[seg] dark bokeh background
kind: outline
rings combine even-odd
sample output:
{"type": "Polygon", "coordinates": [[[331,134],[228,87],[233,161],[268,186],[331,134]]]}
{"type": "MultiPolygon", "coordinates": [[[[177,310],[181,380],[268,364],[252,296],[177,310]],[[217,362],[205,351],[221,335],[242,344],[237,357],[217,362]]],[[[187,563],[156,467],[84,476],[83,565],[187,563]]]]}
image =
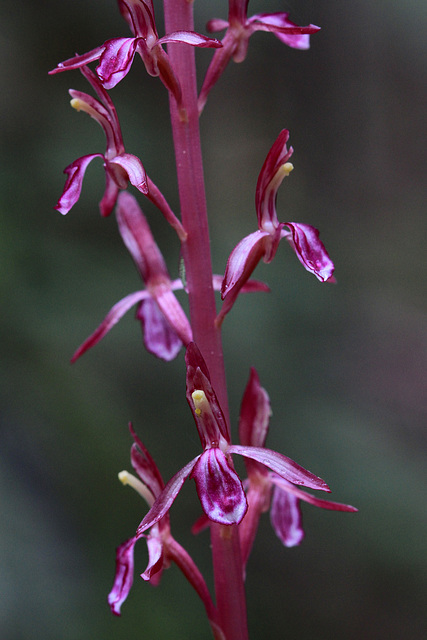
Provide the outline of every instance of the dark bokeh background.
{"type": "MultiPolygon", "coordinates": [[[[288,247],[282,245],[273,264],[260,267],[256,275],[271,284],[271,295],[242,297],[223,327],[234,426],[249,367],[255,365],[271,397],[274,412],[269,444],[325,478],[333,489],[333,499],[358,505],[359,515],[329,513],[304,505],[306,540],[297,549],[282,549],[265,516],[248,569],[247,589],[251,637],[326,640],[425,638],[426,554],[425,428],[427,409],[426,257],[427,221],[425,207],[426,6],[424,0],[360,2],[252,1],[252,11],[289,10],[295,22],[322,25],[308,52],[292,51],[268,34],[255,34],[245,64],[231,66],[212,95],[202,119],[215,271],[222,272],[228,254],[242,236],[255,230],[254,189],[263,158],[282,127],[290,128],[295,170],[279,191],[279,218],[315,224],[336,263],[337,286],[320,284],[300,266],[288,247]]],[[[114,218],[102,221],[97,210],[104,179],[100,162],[89,167],[80,203],[64,218],[52,209],[63,187],[62,169],[75,158],[105,148],[101,130],[88,118],[69,109],[67,88],[88,89],[77,71],[50,78],[46,74],[57,62],[127,32],[113,0],[24,2],[0,4],[1,210],[1,409],[0,634],[3,640],[203,639],[210,636],[200,604],[174,567],[165,573],[160,588],[152,588],[137,577],[121,619],[112,618],[105,601],[114,575],[114,546],[132,534],[146,509],[137,495],[118,484],[116,472],[130,466],[127,422],[131,419],[167,478],[199,451],[198,439],[184,397],[182,356],[167,366],[143,351],[140,330],[130,313],[101,344],[71,368],[68,357],[118,299],[139,287],[138,275],[117,234],[114,218]]],[[[176,187],[165,94],[159,82],[146,76],[138,59],[127,79],[112,92],[121,120],[128,151],[140,155],[147,169],[177,209],[176,187]]],[[[187,528],[199,513],[193,485],[187,486],[172,510],[174,533],[193,553],[209,576],[208,535],[192,538],[187,528]]],[[[179,251],[174,237],[153,209],[143,204],[175,278],[179,251]]],[[[226,2],[197,2],[199,31],[209,17],[226,15],[226,2]]],[[[142,543],[137,554],[137,571],[145,569],[146,551],[142,543]]],[[[211,52],[198,51],[201,71],[211,52]]]]}

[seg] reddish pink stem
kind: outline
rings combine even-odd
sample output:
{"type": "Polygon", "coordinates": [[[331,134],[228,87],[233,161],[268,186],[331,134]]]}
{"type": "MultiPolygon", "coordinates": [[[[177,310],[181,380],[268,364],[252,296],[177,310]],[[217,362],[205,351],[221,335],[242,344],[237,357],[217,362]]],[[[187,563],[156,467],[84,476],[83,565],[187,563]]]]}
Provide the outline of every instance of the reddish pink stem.
{"type": "MultiPolygon", "coordinates": [[[[182,104],[179,110],[173,97],[169,98],[175,151],[182,220],[183,225],[188,235],[183,245],[183,251],[189,296],[191,322],[194,339],[206,360],[214,387],[224,412],[228,417],[228,405],[220,328],[215,327],[216,307],[213,289],[209,234],[198,116],[195,53],[193,48],[185,44],[168,44],[168,51],[172,67],[180,83],[182,92],[182,104]]],[[[212,552],[218,621],[226,640],[248,640],[243,570],[237,527],[213,524],[211,528],[212,552]]],[[[164,0],[166,33],[183,30],[194,31],[193,4],[187,0],[164,0]]]]}

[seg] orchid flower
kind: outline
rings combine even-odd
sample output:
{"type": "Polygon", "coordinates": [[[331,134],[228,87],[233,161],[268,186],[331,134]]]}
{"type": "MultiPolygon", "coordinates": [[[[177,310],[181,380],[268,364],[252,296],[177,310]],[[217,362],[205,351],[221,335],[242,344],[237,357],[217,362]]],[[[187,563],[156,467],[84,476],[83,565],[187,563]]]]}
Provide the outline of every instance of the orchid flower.
{"type": "Polygon", "coordinates": [[[211,521],[225,525],[238,524],[243,520],[248,507],[245,492],[241,481],[234,469],[231,454],[237,454],[257,462],[291,483],[325,491],[330,491],[325,482],[284,455],[262,447],[231,444],[228,426],[214,390],[211,385],[209,373],[204,360],[195,343],[190,343],[187,348],[186,356],[187,374],[187,399],[194,417],[204,453],[197,456],[184,466],[168,483],[138,527],[137,536],[140,536],[162,518],[168,512],[187,478],[193,478],[196,484],[196,488],[204,513],[211,521]]]}
{"type": "MultiPolygon", "coordinates": [[[[70,362],[74,362],[89,349],[97,344],[134,305],[138,304],[136,318],[141,321],[145,346],[148,352],[167,362],[175,358],[183,345],[187,345],[192,339],[192,332],[187,317],[172,291],[185,289],[182,279],[171,280],[162,255],[153,237],[146,219],[135,198],[127,192],[121,192],[118,198],[116,214],[120,234],[134,261],[141,277],[146,286],[144,290],[133,292],[114,305],[98,327],[76,351],[70,362]]],[[[246,283],[241,292],[269,291],[269,286],[253,279],[246,283]]],[[[223,278],[218,275],[213,275],[213,286],[218,292],[221,288],[223,278]]]]}
{"type": "Polygon", "coordinates": [[[134,197],[126,192],[121,192],[118,198],[116,214],[120,234],[135,263],[142,280],[146,285],[146,289],[132,293],[116,303],[93,334],[78,348],[72,358],[72,363],[102,339],[130,308],[138,303],[136,318],[141,321],[146,349],[151,353],[167,362],[175,358],[183,344],[187,345],[192,339],[192,332],[187,317],[172,291],[184,288],[181,280],[171,281],[162,255],[152,235],[146,219],[134,197]]]}
{"type": "Polygon", "coordinates": [[[246,58],[249,40],[252,34],[257,31],[265,31],[272,32],[277,38],[290,47],[298,49],[309,49],[309,35],[317,32],[321,28],[311,24],[305,27],[298,26],[288,18],[289,14],[284,12],[256,14],[249,18],[247,16],[247,9],[249,0],[230,0],[228,21],[220,19],[212,19],[206,25],[208,32],[215,32],[227,30],[222,41],[222,48],[215,52],[205,78],[199,97],[199,113],[203,110],[208,94],[223,72],[232,58],[236,62],[241,62],[246,58]]]}
{"type": "MultiPolygon", "coordinates": [[[[248,484],[247,491],[248,511],[240,527],[241,547],[244,565],[247,562],[257,530],[260,514],[270,509],[271,524],[277,535],[284,545],[290,547],[300,544],[304,536],[300,504],[301,500],[320,508],[339,511],[354,512],[358,510],[352,506],[321,499],[303,491],[287,479],[269,470],[254,459],[245,459],[248,476],[248,484]]],[[[241,444],[247,446],[264,447],[268,431],[271,411],[268,393],[261,387],[257,371],[252,368],[242,401],[239,424],[239,435],[241,444]]]]}
{"type": "Polygon", "coordinates": [[[149,75],[158,76],[166,87],[174,96],[179,106],[181,102],[181,89],[169,62],[168,56],[161,46],[167,43],[182,43],[197,47],[212,47],[216,48],[222,46],[219,41],[191,31],[178,31],[159,38],[155,24],[154,11],[152,0],[119,0],[119,7],[122,14],[128,23],[134,36],[130,38],[116,38],[108,40],[102,45],[82,55],[77,55],[60,63],[49,73],[53,74],[70,69],[75,69],[99,59],[99,64],[96,71],[105,88],[110,89],[117,85],[128,73],[132,64],[135,54],[138,53],[142,59],[149,75]]]}
{"type": "MultiPolygon", "coordinates": [[[[159,584],[163,570],[169,567],[171,560],[175,562],[197,592],[206,609],[209,618],[212,622],[215,617],[215,609],[204,579],[194,562],[186,551],[171,535],[169,515],[167,514],[151,527],[150,533],[143,536],[146,540],[148,551],[148,564],[141,577],[155,586],[159,584]]],[[[129,425],[134,442],[131,448],[131,463],[139,478],[125,471],[119,472],[119,479],[125,485],[132,486],[144,499],[151,507],[165,486],[157,466],[146,448],[136,434],[131,425],[129,425]]],[[[123,543],[116,549],[116,569],[113,587],[108,596],[108,602],[113,613],[119,617],[122,604],[126,599],[133,584],[134,568],[134,548],[136,543],[141,536],[134,536],[123,543]]]]}
{"type": "Polygon", "coordinates": [[[261,259],[268,264],[275,256],[280,240],[286,238],[304,267],[322,282],[336,282],[333,275],[334,265],[320,239],[318,230],[310,225],[292,222],[279,222],[276,211],[276,202],[278,189],[282,181],[293,169],[293,165],[288,161],[293,153],[293,148],[286,149],[290,131],[284,129],[280,133],[267,156],[258,178],[255,201],[258,220],[258,230],[242,239],[230,254],[225,271],[221,293],[224,303],[216,322],[220,324],[233,305],[241,288],[250,276],[261,259]]]}
{"type": "Polygon", "coordinates": [[[100,124],[106,136],[107,145],[105,154],[97,153],[81,157],[65,168],[64,172],[68,177],[62,194],[55,208],[62,214],[66,214],[76,203],[80,196],[84,174],[90,162],[95,158],[99,157],[103,159],[106,178],[106,185],[103,197],[100,203],[100,211],[102,216],[109,216],[114,206],[120,189],[126,189],[129,182],[144,194],[148,193],[147,177],[141,161],[135,156],[125,152],[122,135],[116,111],[111,99],[93,72],[88,67],[82,67],[81,72],[90,83],[101,100],[97,100],[88,94],[74,90],[68,91],[72,97],[71,104],[77,111],[84,111],[100,124]]]}

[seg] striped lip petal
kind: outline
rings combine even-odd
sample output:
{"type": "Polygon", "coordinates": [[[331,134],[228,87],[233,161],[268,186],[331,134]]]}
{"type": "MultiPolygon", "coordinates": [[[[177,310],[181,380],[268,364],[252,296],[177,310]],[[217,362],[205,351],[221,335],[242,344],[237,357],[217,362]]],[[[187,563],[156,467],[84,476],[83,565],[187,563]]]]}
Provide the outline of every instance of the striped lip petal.
{"type": "Polygon", "coordinates": [[[204,511],[210,520],[224,525],[239,524],[247,511],[247,502],[241,481],[235,472],[228,464],[225,454],[218,448],[212,448],[205,451],[198,459],[190,476],[195,479],[197,492],[204,511]]]}
{"type": "Polygon", "coordinates": [[[282,231],[282,237],[286,237],[293,248],[298,258],[305,269],[312,273],[322,282],[334,282],[333,271],[334,273],[334,265],[319,237],[319,231],[314,227],[307,224],[291,222],[283,223],[291,229],[291,236],[287,231],[282,231]]]}

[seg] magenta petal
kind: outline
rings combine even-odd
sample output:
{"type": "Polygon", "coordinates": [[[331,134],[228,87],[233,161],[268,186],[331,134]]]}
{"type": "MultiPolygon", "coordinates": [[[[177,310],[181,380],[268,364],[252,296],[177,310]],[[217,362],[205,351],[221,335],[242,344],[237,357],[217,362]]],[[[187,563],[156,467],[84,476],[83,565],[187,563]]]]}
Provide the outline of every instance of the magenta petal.
{"type": "Polygon", "coordinates": [[[182,342],[186,347],[193,339],[191,326],[185,313],[172,290],[165,286],[159,286],[159,288],[153,287],[153,296],[157,303],[166,320],[182,342]]]}
{"type": "Polygon", "coordinates": [[[76,69],[88,64],[93,61],[99,59],[104,49],[104,45],[102,45],[86,53],[81,55],[77,55],[58,64],[56,68],[50,71],[49,70],[49,74],[53,74],[67,70],[76,69]]]}
{"type": "Polygon", "coordinates": [[[97,344],[111,329],[131,307],[150,295],[147,291],[137,291],[127,296],[114,305],[102,322],[98,327],[75,352],[71,359],[71,362],[75,362],[78,358],[90,348],[97,344]]]}
{"type": "Polygon", "coordinates": [[[229,26],[229,22],[222,19],[216,18],[214,18],[207,22],[206,26],[206,30],[210,32],[215,32],[220,31],[225,29],[229,26]]]}
{"type": "Polygon", "coordinates": [[[141,161],[134,155],[126,153],[122,153],[109,161],[109,164],[118,165],[125,171],[131,184],[144,194],[148,193],[146,173],[141,161]]]}
{"type": "Polygon", "coordinates": [[[104,50],[100,58],[100,63],[97,68],[96,71],[105,88],[109,90],[116,86],[128,73],[132,64],[138,42],[138,38],[119,38],[106,41],[103,46],[104,50]]]}
{"type": "Polygon", "coordinates": [[[116,569],[113,587],[108,596],[108,603],[112,611],[115,615],[120,616],[120,612],[121,606],[126,599],[133,583],[134,565],[134,546],[138,538],[134,537],[123,543],[117,548],[116,555],[116,569]]]}
{"type": "Polygon", "coordinates": [[[247,511],[247,503],[242,484],[235,471],[231,469],[223,452],[218,448],[213,448],[205,451],[198,460],[191,474],[196,483],[196,489],[204,511],[209,519],[221,524],[239,524],[247,511]]]}
{"type": "Polygon", "coordinates": [[[182,342],[175,331],[167,321],[153,298],[149,297],[141,303],[138,309],[136,317],[142,322],[143,327],[144,343],[147,350],[157,357],[165,361],[171,361],[177,356],[182,346],[182,342]]]}
{"type": "Polygon", "coordinates": [[[302,541],[304,537],[304,531],[302,525],[302,516],[299,501],[294,495],[275,487],[272,500],[270,514],[271,523],[277,535],[283,544],[287,547],[291,547],[299,545],[302,541]]]}
{"type": "Polygon", "coordinates": [[[357,512],[358,510],[353,506],[317,498],[317,497],[302,490],[292,484],[281,477],[271,474],[270,476],[273,483],[282,490],[292,493],[295,497],[312,505],[321,508],[329,510],[348,512],[357,512]]]}
{"type": "Polygon", "coordinates": [[[181,489],[184,482],[189,476],[199,457],[198,456],[192,460],[173,476],[171,480],[167,484],[162,492],[158,497],[152,507],[141,522],[137,530],[137,537],[140,538],[144,531],[150,528],[164,516],[165,516],[171,507],[181,489]]]}
{"type": "Polygon", "coordinates": [[[191,46],[205,48],[203,47],[218,48],[222,47],[222,43],[218,40],[203,35],[192,31],[179,31],[168,34],[157,41],[157,44],[162,44],[171,42],[176,43],[183,43],[191,45],[191,46]]]}
{"type": "Polygon", "coordinates": [[[241,455],[259,462],[290,482],[317,490],[330,491],[328,485],[321,479],[302,467],[291,459],[277,452],[264,448],[236,445],[232,445],[228,447],[227,452],[241,455]]]}
{"type": "Polygon", "coordinates": [[[241,407],[239,423],[239,439],[241,444],[248,446],[264,447],[269,425],[269,421],[271,413],[271,407],[269,397],[266,391],[261,387],[258,375],[255,369],[251,367],[250,377],[243,396],[241,407]]]}
{"type": "Polygon", "coordinates": [[[153,500],[159,496],[164,486],[164,485],[161,475],[153,459],[143,443],[138,437],[131,424],[129,424],[129,428],[134,441],[131,448],[131,462],[134,469],[142,481],[147,487],[153,496],[153,500]]]}
{"type": "Polygon", "coordinates": [[[242,287],[246,282],[255,268],[266,252],[270,234],[263,231],[255,231],[255,232],[243,238],[233,250],[229,257],[226,268],[222,285],[221,296],[224,300],[227,296],[232,296],[234,300],[242,287]]]}
{"type": "Polygon", "coordinates": [[[146,538],[149,557],[148,564],[145,570],[140,576],[143,580],[152,582],[155,586],[160,582],[161,574],[163,567],[163,545],[158,533],[157,527],[154,527],[151,533],[146,538]]]}
{"type": "Polygon", "coordinates": [[[120,190],[115,181],[108,171],[105,172],[106,178],[106,184],[103,196],[99,204],[100,212],[103,217],[106,217],[110,215],[112,211],[117,200],[118,195],[120,190]]]}
{"type": "Polygon", "coordinates": [[[268,252],[270,256],[272,240],[268,232],[258,230],[242,239],[233,250],[228,259],[221,290],[221,296],[224,301],[216,320],[217,324],[221,323],[226,315],[231,309],[239,294],[259,262],[268,252]]]}
{"type": "Polygon", "coordinates": [[[215,392],[211,385],[209,372],[205,361],[200,351],[195,343],[191,342],[187,347],[185,359],[187,369],[186,380],[186,394],[187,400],[196,422],[197,427],[203,448],[211,446],[213,442],[218,444],[221,440],[221,436],[226,442],[229,442],[229,429],[224,415],[215,392]],[[204,392],[209,405],[209,411],[203,411],[201,415],[196,413],[193,400],[192,395],[195,390],[200,390],[204,392]]]}
{"type": "Polygon", "coordinates": [[[63,192],[55,208],[57,210],[64,215],[71,209],[78,200],[81,192],[84,175],[88,165],[94,158],[99,157],[103,158],[102,154],[91,154],[82,157],[76,160],[65,168],[64,173],[68,175],[63,192]]]}
{"type": "Polygon", "coordinates": [[[298,258],[305,268],[316,276],[321,282],[332,281],[333,279],[334,265],[319,237],[319,232],[315,227],[305,224],[290,222],[285,223],[291,230],[291,236],[286,232],[282,232],[282,237],[286,237],[293,247],[298,258]]]}
{"type": "Polygon", "coordinates": [[[320,30],[320,27],[311,24],[304,27],[300,27],[288,19],[288,13],[279,12],[270,14],[266,13],[257,14],[251,17],[248,22],[252,23],[252,27],[255,30],[271,31],[284,43],[290,47],[303,50],[310,47],[309,34],[313,34],[320,30]]]}
{"type": "Polygon", "coordinates": [[[286,173],[281,173],[281,167],[287,163],[293,153],[293,147],[287,148],[287,143],[289,139],[289,130],[283,129],[279,134],[268,153],[260,172],[257,183],[255,201],[259,228],[272,233],[279,225],[276,210],[276,199],[278,189],[286,173]]]}
{"type": "Polygon", "coordinates": [[[153,237],[147,221],[137,201],[130,193],[123,191],[118,198],[118,203],[116,214],[119,231],[123,241],[130,253],[144,282],[147,283],[152,280],[168,282],[169,278],[165,262],[161,253],[153,237]]]}

